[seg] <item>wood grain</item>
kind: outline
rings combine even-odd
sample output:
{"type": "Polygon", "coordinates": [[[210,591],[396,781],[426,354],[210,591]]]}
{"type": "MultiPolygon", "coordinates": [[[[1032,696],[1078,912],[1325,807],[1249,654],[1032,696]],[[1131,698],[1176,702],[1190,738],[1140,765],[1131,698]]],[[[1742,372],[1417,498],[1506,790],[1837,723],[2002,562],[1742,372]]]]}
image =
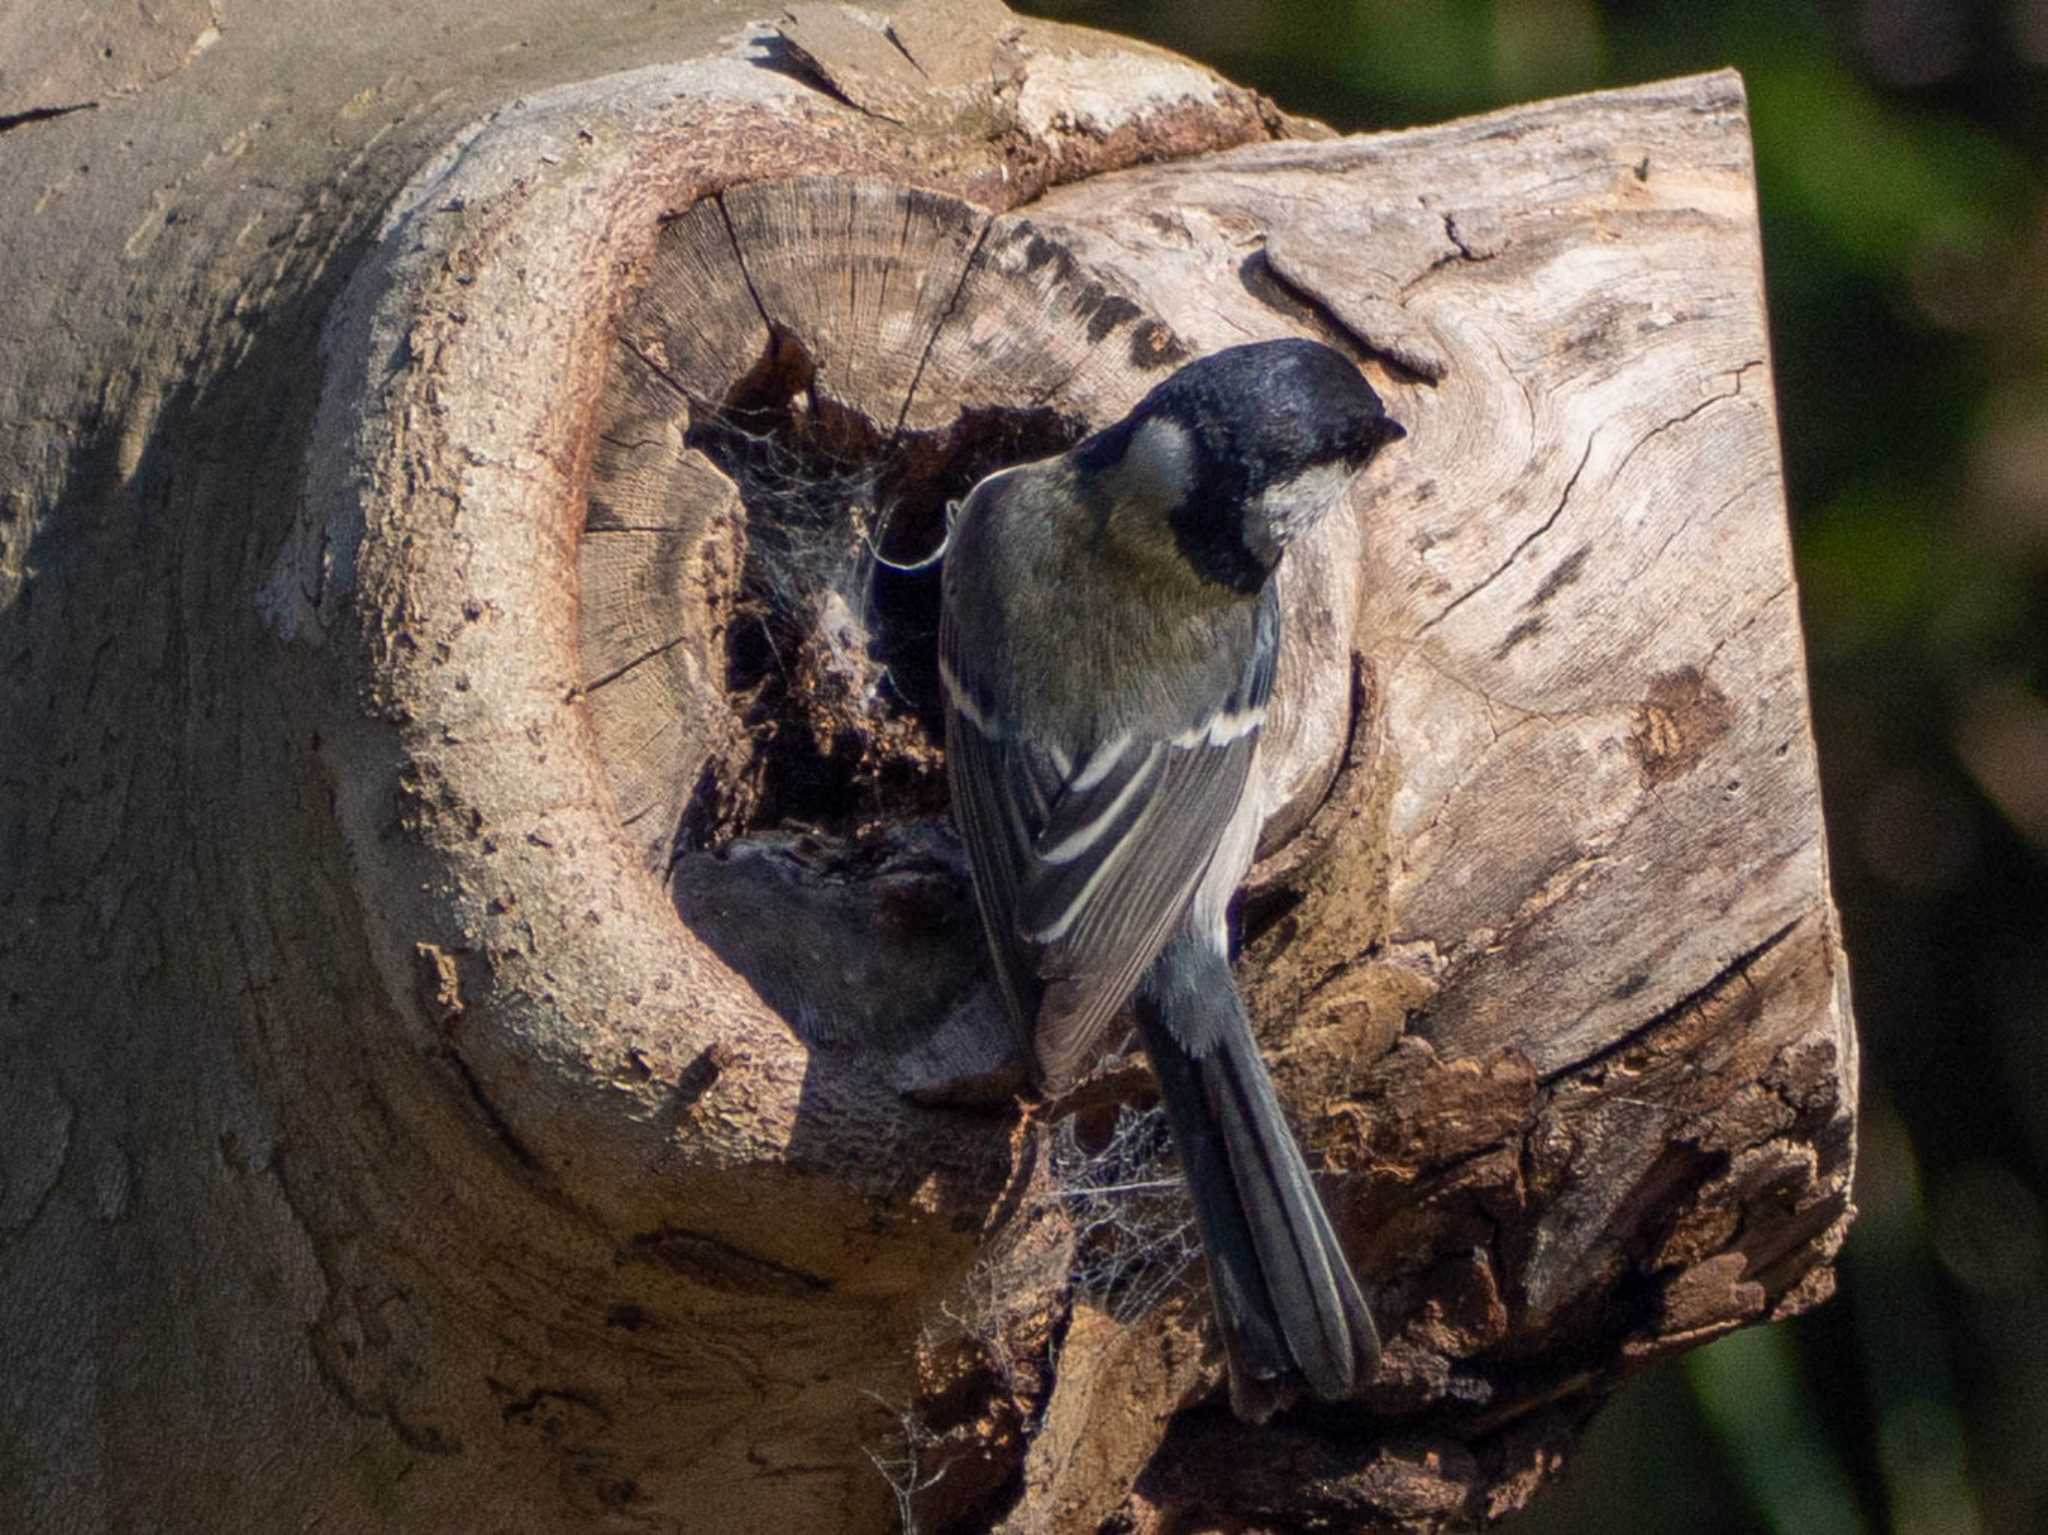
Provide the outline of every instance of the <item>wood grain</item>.
{"type": "MultiPolygon", "coordinates": [[[[671,223],[624,323],[600,441],[633,443],[598,455],[583,565],[587,672],[617,671],[597,724],[621,803],[672,829],[758,721],[721,694],[688,604],[707,567],[678,540],[696,497],[763,535],[773,514],[681,446],[692,420],[782,372],[795,405],[775,430],[829,440],[929,492],[992,414],[1043,418],[1054,445],[1115,417],[1179,360],[1247,338],[1315,334],[1353,354],[1410,432],[1286,576],[1289,642],[1267,754],[1278,789],[1251,900],[1246,985],[1353,1245],[1392,1342],[1367,1404],[1392,1419],[1446,1413],[1511,1460],[1472,1473],[1450,1501],[1529,1475],[1609,1383],[1639,1362],[1819,1299],[1849,1216],[1855,1050],[1824,850],[1778,454],[1748,141],[1739,83],[1725,74],[1368,139],[1262,145],[1081,180],[1008,215],[886,180],[804,178],[732,188],[671,223]],[[621,543],[614,507],[674,504],[660,531],[621,543]]],[[[931,809],[866,800],[787,857],[786,825],[734,825],[747,857],[678,879],[682,911],[763,994],[804,997],[804,1037],[880,1058],[898,1088],[929,1096],[1004,1080],[989,1054],[970,925],[939,944],[878,919],[850,874],[877,826],[910,840],[872,865],[936,913],[962,875],[931,809]],[[816,957],[746,936],[799,887],[816,957]],[[895,1012],[872,993],[897,962],[954,978],[895,1012]],[[732,921],[686,895],[716,887],[732,921]]],[[[1214,1450],[1229,1425],[1170,1440],[1150,1465],[1190,1504],[1245,1513],[1282,1494],[1214,1450]]],[[[1100,1411],[1098,1383],[1198,1311],[1121,1330],[1076,1329],[1052,1395],[1055,1422],[1100,1411]]],[[[916,752],[916,706],[869,679],[835,693],[838,724],[880,759],[916,752]]],[[[1117,1516],[1124,1474],[1041,1452],[1029,1464],[1034,1506],[1117,1516]]],[[[1384,1519],[1400,1477],[1379,1461],[1332,1473],[1329,1519],[1384,1519]]]]}

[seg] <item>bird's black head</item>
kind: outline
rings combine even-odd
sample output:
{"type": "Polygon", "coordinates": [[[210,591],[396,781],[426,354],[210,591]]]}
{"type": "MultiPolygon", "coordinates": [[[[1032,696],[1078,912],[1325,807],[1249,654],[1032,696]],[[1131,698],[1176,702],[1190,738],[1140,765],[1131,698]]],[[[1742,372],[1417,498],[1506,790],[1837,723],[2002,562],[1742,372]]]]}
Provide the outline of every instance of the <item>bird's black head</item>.
{"type": "Polygon", "coordinates": [[[1350,478],[1384,445],[1406,434],[1353,363],[1330,346],[1304,339],[1287,339],[1229,347],[1184,366],[1149,392],[1127,418],[1080,446],[1076,456],[1084,471],[1121,464],[1132,449],[1176,473],[1186,492],[1168,501],[1173,534],[1185,558],[1206,578],[1247,593],[1259,590],[1289,543],[1306,532],[1337,502],[1350,478]]]}

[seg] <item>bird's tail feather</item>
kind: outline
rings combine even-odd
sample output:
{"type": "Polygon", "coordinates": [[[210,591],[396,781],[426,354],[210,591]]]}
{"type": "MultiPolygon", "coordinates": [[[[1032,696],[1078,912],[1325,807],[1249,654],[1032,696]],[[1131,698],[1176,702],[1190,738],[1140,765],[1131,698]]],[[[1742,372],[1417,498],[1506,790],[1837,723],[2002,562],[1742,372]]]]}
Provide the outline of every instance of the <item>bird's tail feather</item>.
{"type": "Polygon", "coordinates": [[[1352,1397],[1377,1360],[1380,1345],[1373,1322],[1278,1102],[1225,963],[1208,985],[1141,992],[1137,1014],[1194,1202],[1210,1274],[1212,1297],[1230,1368],[1233,1409],[1249,1421],[1264,1421],[1304,1383],[1319,1398],[1334,1401],[1352,1397]]]}

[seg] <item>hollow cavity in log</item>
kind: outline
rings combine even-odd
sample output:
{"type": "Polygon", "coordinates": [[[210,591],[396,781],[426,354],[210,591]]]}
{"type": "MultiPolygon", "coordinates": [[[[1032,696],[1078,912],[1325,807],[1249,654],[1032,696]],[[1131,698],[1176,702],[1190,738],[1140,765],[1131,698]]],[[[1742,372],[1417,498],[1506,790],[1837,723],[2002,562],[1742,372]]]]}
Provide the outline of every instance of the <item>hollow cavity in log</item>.
{"type": "Polygon", "coordinates": [[[736,188],[698,203],[664,228],[647,280],[624,315],[596,431],[588,515],[581,554],[583,683],[624,821],[653,866],[751,834],[796,826],[858,842],[885,823],[943,811],[934,651],[938,570],[900,571],[940,545],[947,505],[993,468],[1062,450],[1129,397],[1129,386],[1186,355],[1171,333],[1021,220],[993,228],[990,215],[961,201],[884,183],[816,177],[736,188]]]}
{"type": "Polygon", "coordinates": [[[664,226],[645,280],[623,312],[594,434],[588,509],[580,553],[582,687],[623,822],[650,867],[668,874],[682,916],[814,1046],[923,1031],[970,987],[979,960],[963,863],[947,829],[936,666],[939,567],[922,563],[944,540],[948,505],[995,468],[1064,450],[1188,354],[1169,330],[1032,226],[935,193],[853,178],[809,178],[736,187],[700,201],[664,226]],[[799,958],[780,939],[798,913],[812,942],[799,958]]]}

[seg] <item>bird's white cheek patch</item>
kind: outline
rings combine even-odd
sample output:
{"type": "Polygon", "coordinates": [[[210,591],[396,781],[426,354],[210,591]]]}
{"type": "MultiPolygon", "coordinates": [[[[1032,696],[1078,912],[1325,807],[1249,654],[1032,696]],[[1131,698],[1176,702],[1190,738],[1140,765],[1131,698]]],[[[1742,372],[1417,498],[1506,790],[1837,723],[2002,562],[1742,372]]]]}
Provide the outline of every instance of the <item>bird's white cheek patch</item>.
{"type": "Polygon", "coordinates": [[[1344,465],[1336,463],[1312,467],[1291,480],[1264,491],[1246,507],[1246,541],[1249,548],[1272,557],[1312,529],[1340,503],[1350,483],[1353,473],[1344,465]]]}

